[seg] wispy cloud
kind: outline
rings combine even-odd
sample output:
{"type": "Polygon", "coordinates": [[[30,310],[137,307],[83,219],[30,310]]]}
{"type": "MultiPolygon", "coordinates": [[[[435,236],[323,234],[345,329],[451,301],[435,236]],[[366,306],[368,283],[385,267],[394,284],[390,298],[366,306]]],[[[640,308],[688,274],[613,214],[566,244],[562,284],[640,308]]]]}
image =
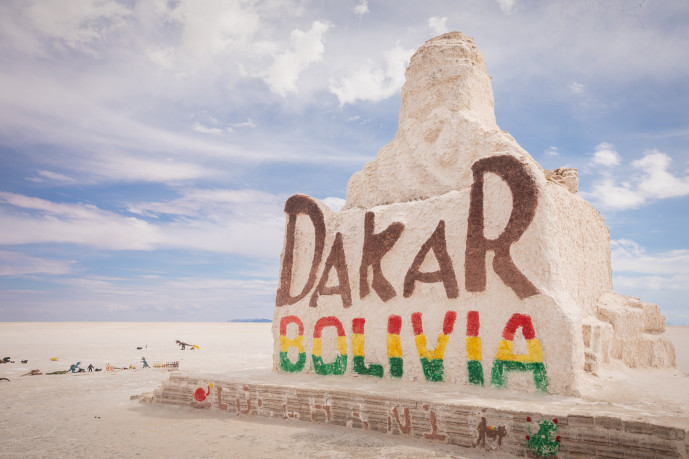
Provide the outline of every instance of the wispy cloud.
{"type": "Polygon", "coordinates": [[[447,17],[434,17],[429,17],[428,24],[429,28],[432,30],[435,35],[441,35],[448,32],[447,23],[447,17]]]}
{"type": "Polygon", "coordinates": [[[63,275],[72,273],[72,268],[75,262],[70,260],[68,261],[56,259],[50,259],[30,256],[20,252],[0,250],[0,276],[21,276],[37,274],[52,275],[63,275]]]}
{"type": "Polygon", "coordinates": [[[619,165],[621,161],[621,158],[618,152],[613,149],[613,145],[609,143],[603,142],[597,146],[592,158],[591,163],[595,165],[606,167],[611,167],[619,165]]]}
{"type": "Polygon", "coordinates": [[[559,151],[557,147],[555,146],[549,146],[544,152],[545,156],[550,158],[559,156],[559,151]]]}
{"type": "Polygon", "coordinates": [[[501,10],[506,14],[511,14],[514,9],[517,3],[517,0],[497,0],[501,10]]]}
{"type": "MultiPolygon", "coordinates": [[[[689,249],[684,249],[674,250],[657,253],[648,253],[646,249],[634,241],[625,239],[611,241],[611,245],[613,266],[613,270],[618,273],[630,273],[643,274],[651,276],[669,276],[671,277],[676,275],[689,276],[689,249]]],[[[682,287],[689,290],[689,282],[682,287]]]]}
{"type": "Polygon", "coordinates": [[[272,92],[284,97],[288,93],[297,91],[297,81],[300,74],[309,65],[322,59],[324,49],[323,36],[330,26],[326,22],[315,21],[307,32],[297,29],[292,31],[290,37],[290,49],[276,56],[272,65],[264,79],[272,92]]]}
{"type": "Polygon", "coordinates": [[[360,0],[358,4],[355,6],[353,10],[357,15],[362,16],[368,13],[369,13],[368,2],[367,0],[360,0]]]}
{"type": "Polygon", "coordinates": [[[77,182],[74,178],[53,171],[45,170],[37,170],[36,173],[38,175],[27,177],[27,180],[38,183],[51,182],[55,182],[69,184],[77,182]]]}
{"type": "MultiPolygon", "coordinates": [[[[666,154],[657,150],[646,150],[642,158],[636,160],[631,163],[633,174],[619,178],[612,173],[611,168],[621,165],[621,157],[612,147],[610,143],[602,143],[598,147],[591,161],[600,177],[594,181],[592,192],[584,194],[603,207],[613,209],[628,209],[637,208],[654,200],[682,197],[689,195],[689,174],[685,171],[680,171],[680,176],[670,170],[672,159],[666,154]]],[[[618,174],[626,174],[625,170],[618,174]]]]}
{"type": "Polygon", "coordinates": [[[398,45],[384,53],[385,67],[384,69],[370,61],[339,81],[330,80],[330,91],[337,96],[341,106],[359,101],[379,101],[385,99],[398,92],[404,82],[404,72],[414,49],[404,49],[398,45]]]}
{"type": "Polygon", "coordinates": [[[283,199],[268,193],[245,190],[190,190],[181,198],[170,201],[129,204],[128,211],[140,217],[134,217],[100,209],[90,204],[58,203],[43,199],[0,191],[0,244],[15,245],[38,243],[66,243],[88,246],[104,250],[132,250],[191,249],[222,253],[231,253],[270,258],[280,252],[284,232],[283,199]],[[167,216],[164,221],[157,219],[161,215],[167,216]]]}
{"type": "Polygon", "coordinates": [[[219,128],[215,127],[208,127],[198,122],[195,122],[192,127],[194,131],[206,134],[221,135],[223,132],[223,130],[219,128]]]}

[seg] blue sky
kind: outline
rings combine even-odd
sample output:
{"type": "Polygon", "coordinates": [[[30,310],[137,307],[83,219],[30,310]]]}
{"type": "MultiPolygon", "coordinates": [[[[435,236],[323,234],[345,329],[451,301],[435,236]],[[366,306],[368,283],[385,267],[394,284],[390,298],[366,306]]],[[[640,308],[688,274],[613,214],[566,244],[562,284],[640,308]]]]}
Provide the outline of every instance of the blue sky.
{"type": "Polygon", "coordinates": [[[473,37],[485,56],[493,82],[497,121],[545,168],[574,167],[579,170],[581,194],[599,209],[611,231],[615,291],[659,304],[670,324],[689,325],[689,52],[689,4],[685,1],[462,1],[372,1],[68,0],[57,2],[27,0],[0,3],[0,321],[215,321],[272,316],[284,227],[283,202],[294,193],[307,193],[338,209],[345,197],[347,180],[395,136],[405,67],[411,54],[428,39],[454,29],[473,37]]]}

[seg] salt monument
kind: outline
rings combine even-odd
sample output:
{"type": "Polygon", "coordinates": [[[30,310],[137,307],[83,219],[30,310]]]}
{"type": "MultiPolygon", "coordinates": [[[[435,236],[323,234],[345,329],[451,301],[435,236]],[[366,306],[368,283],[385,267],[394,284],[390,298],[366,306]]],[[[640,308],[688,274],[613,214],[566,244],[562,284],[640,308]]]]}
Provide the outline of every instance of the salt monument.
{"type": "Polygon", "coordinates": [[[398,131],[394,139],[348,181],[346,206],[338,213],[310,196],[294,195],[285,204],[287,223],[273,323],[275,371],[286,373],[310,373],[449,384],[505,387],[519,390],[577,395],[582,375],[618,359],[630,367],[673,367],[675,358],[673,345],[663,335],[665,320],[657,306],[613,292],[609,232],[597,210],[577,194],[578,179],[576,169],[544,170],[495,120],[492,88],[484,57],[472,40],[457,31],[429,40],[412,56],[403,88],[398,131]]]}
{"type": "Polygon", "coordinates": [[[578,179],[576,169],[543,170],[495,121],[491,84],[483,56],[472,40],[456,31],[427,41],[412,57],[405,77],[397,136],[349,180],[346,206],[337,213],[312,197],[296,194],[285,203],[286,228],[273,323],[273,371],[262,369],[204,374],[176,372],[144,401],[210,411],[230,417],[253,416],[353,428],[466,449],[500,450],[502,454],[533,457],[689,457],[689,394],[684,373],[674,370],[675,350],[664,334],[665,320],[657,306],[612,291],[609,233],[599,213],[577,194],[578,179]]]}

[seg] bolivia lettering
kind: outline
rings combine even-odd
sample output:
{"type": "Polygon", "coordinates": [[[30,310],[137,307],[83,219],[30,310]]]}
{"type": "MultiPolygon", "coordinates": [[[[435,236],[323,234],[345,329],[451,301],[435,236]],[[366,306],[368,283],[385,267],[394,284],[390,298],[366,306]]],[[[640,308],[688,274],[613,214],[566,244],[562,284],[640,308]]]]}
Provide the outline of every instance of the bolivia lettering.
{"type": "MultiPolygon", "coordinates": [[[[523,314],[513,314],[505,326],[493,363],[491,374],[491,385],[498,387],[505,387],[507,374],[513,371],[532,373],[535,387],[542,392],[547,392],[548,380],[540,344],[536,336],[530,316],[523,314]],[[513,354],[513,343],[515,334],[520,327],[527,344],[527,355],[513,354]]],[[[321,375],[340,375],[346,372],[348,362],[347,339],[344,327],[340,320],[332,315],[317,320],[313,332],[312,359],[315,373],[321,375]],[[324,363],[322,356],[322,332],[325,327],[335,327],[337,334],[337,355],[332,363],[324,363]]],[[[453,330],[457,315],[455,311],[446,311],[442,331],[438,336],[435,348],[429,351],[426,336],[423,331],[422,313],[411,314],[412,325],[416,347],[426,381],[443,382],[445,350],[453,330]]],[[[306,355],[303,343],[305,326],[297,316],[284,316],[280,323],[280,370],[297,374],[305,369],[306,355]],[[295,337],[289,339],[287,329],[290,324],[296,324],[297,332],[295,337]],[[292,346],[298,351],[295,363],[289,358],[289,350],[292,346]]],[[[484,384],[481,340],[479,334],[479,311],[469,311],[467,315],[466,348],[468,382],[480,386],[484,384]]],[[[366,363],[364,350],[365,336],[365,318],[354,318],[352,322],[351,342],[353,355],[353,373],[378,377],[384,377],[383,364],[366,363]]],[[[388,332],[387,341],[389,373],[392,378],[401,378],[404,372],[404,361],[400,337],[402,318],[392,314],[388,319],[388,332]]]]}

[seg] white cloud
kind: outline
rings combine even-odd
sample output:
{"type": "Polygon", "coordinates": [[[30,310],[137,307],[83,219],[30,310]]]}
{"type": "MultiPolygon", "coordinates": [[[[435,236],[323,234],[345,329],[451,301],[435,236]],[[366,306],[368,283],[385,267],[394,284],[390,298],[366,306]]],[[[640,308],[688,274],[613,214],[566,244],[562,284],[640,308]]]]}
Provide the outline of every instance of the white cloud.
{"type": "Polygon", "coordinates": [[[595,165],[607,167],[611,167],[619,165],[621,161],[620,155],[613,149],[613,145],[609,143],[603,142],[597,146],[591,163],[595,165]]]}
{"type": "Polygon", "coordinates": [[[280,253],[284,233],[283,198],[269,193],[251,190],[206,190],[190,189],[180,198],[165,202],[134,203],[128,205],[128,211],[140,217],[134,217],[100,209],[94,205],[78,203],[60,203],[14,193],[0,192],[0,244],[13,245],[41,243],[65,243],[83,245],[104,250],[194,249],[222,253],[231,253],[268,258],[280,253]],[[164,214],[166,219],[157,219],[164,214]]]}
{"type": "Polygon", "coordinates": [[[290,50],[278,55],[264,80],[272,92],[283,97],[292,92],[297,92],[297,81],[301,72],[311,64],[322,59],[324,51],[323,36],[330,26],[326,23],[315,20],[310,30],[306,32],[296,29],[291,32],[290,41],[290,50]]]}
{"type": "Polygon", "coordinates": [[[116,181],[162,182],[166,183],[212,177],[217,172],[196,164],[172,159],[158,158],[136,158],[128,155],[118,154],[106,154],[87,159],[77,167],[83,168],[94,175],[116,181]]]}
{"type": "Polygon", "coordinates": [[[363,15],[368,13],[369,12],[368,5],[368,1],[366,0],[360,0],[360,2],[354,7],[353,11],[358,15],[363,16],[363,15]]]}
{"type": "Polygon", "coordinates": [[[328,197],[320,201],[326,204],[329,208],[335,212],[339,212],[341,208],[345,205],[346,201],[345,199],[334,197],[328,197]]]}
{"type": "Polygon", "coordinates": [[[194,131],[207,134],[220,135],[224,132],[221,128],[207,127],[198,122],[195,122],[192,127],[194,131]]]}
{"type": "Polygon", "coordinates": [[[50,181],[66,183],[75,183],[76,181],[74,178],[58,173],[52,171],[44,170],[37,170],[36,172],[38,176],[28,177],[27,180],[38,183],[42,183],[46,181],[50,181]]]}
{"type": "MultiPolygon", "coordinates": [[[[618,184],[616,179],[606,170],[601,171],[602,177],[595,182],[591,193],[585,194],[606,208],[621,209],[627,209],[636,208],[654,199],[663,199],[681,197],[689,195],[689,173],[678,177],[668,170],[671,166],[671,157],[657,150],[650,150],[645,152],[643,157],[632,162],[632,167],[638,171],[634,176],[627,177],[618,184]]],[[[610,144],[602,143],[594,156],[592,163],[609,167],[620,164],[620,156],[612,149],[610,144]]]]}
{"type": "Polygon", "coordinates": [[[397,93],[403,85],[406,67],[414,50],[404,49],[398,44],[392,49],[384,53],[385,63],[385,70],[369,61],[349,75],[338,82],[330,80],[330,91],[337,96],[341,106],[359,101],[379,101],[387,98],[397,93]]]}
{"type": "Polygon", "coordinates": [[[241,128],[245,127],[252,128],[256,128],[257,126],[250,118],[243,122],[237,123],[235,123],[230,125],[231,128],[241,128]]]}
{"type": "Polygon", "coordinates": [[[183,0],[176,3],[169,2],[161,9],[164,16],[168,21],[181,25],[183,29],[181,43],[179,47],[180,52],[184,55],[186,60],[211,62],[213,57],[247,45],[258,31],[261,23],[259,12],[249,3],[245,2],[217,0],[183,0]]]}
{"type": "Polygon", "coordinates": [[[68,2],[52,2],[32,1],[25,12],[34,28],[39,35],[48,39],[54,47],[66,47],[86,52],[90,54],[97,54],[93,49],[92,44],[103,41],[107,38],[108,34],[121,25],[133,12],[119,2],[111,0],[72,0],[68,2]]]}
{"type": "Polygon", "coordinates": [[[95,206],[87,204],[57,203],[42,199],[12,193],[0,192],[0,210],[0,244],[23,244],[56,242],[80,244],[116,250],[144,250],[151,249],[155,240],[159,238],[158,229],[142,220],[123,216],[99,209],[95,206]]]}
{"type": "Polygon", "coordinates": [[[611,240],[613,276],[614,287],[617,292],[638,297],[643,301],[657,303],[668,319],[668,323],[689,325],[686,305],[686,299],[689,294],[689,250],[685,249],[656,252],[650,252],[630,239],[611,240]]]}
{"type": "Polygon", "coordinates": [[[74,261],[68,261],[48,259],[29,256],[23,253],[0,250],[0,276],[19,276],[36,274],[59,275],[71,274],[74,261]]]}
{"type": "Polygon", "coordinates": [[[689,195],[689,174],[685,171],[685,177],[676,177],[668,170],[671,165],[671,158],[667,155],[657,150],[651,150],[646,152],[644,157],[636,161],[632,162],[632,166],[642,171],[643,177],[638,186],[638,191],[648,198],[662,199],[689,195]]]}
{"type": "Polygon", "coordinates": [[[644,203],[645,199],[635,190],[631,188],[629,184],[623,184],[622,186],[616,185],[613,179],[607,178],[595,183],[593,189],[591,196],[596,202],[607,208],[620,209],[628,209],[638,207],[644,203]]]}
{"type": "MultiPolygon", "coordinates": [[[[680,250],[674,250],[658,253],[647,253],[646,249],[640,246],[635,241],[624,239],[611,241],[611,248],[613,267],[613,271],[618,272],[633,273],[660,276],[689,275],[689,250],[684,249],[680,250]]],[[[689,283],[684,287],[689,288],[689,283]]]]}
{"type": "Polygon", "coordinates": [[[570,91],[574,94],[575,94],[579,95],[584,93],[585,91],[585,86],[582,84],[578,82],[572,82],[569,86],[570,91]]]}
{"type": "Polygon", "coordinates": [[[556,157],[560,155],[558,148],[555,146],[550,146],[544,151],[544,155],[547,157],[556,157]]]}
{"type": "Polygon", "coordinates": [[[517,0],[497,0],[501,10],[506,14],[510,14],[514,9],[515,5],[516,7],[517,0]]]}
{"type": "Polygon", "coordinates": [[[428,25],[431,29],[435,35],[440,35],[444,34],[448,32],[447,23],[447,17],[431,17],[428,21],[428,25]]]}

